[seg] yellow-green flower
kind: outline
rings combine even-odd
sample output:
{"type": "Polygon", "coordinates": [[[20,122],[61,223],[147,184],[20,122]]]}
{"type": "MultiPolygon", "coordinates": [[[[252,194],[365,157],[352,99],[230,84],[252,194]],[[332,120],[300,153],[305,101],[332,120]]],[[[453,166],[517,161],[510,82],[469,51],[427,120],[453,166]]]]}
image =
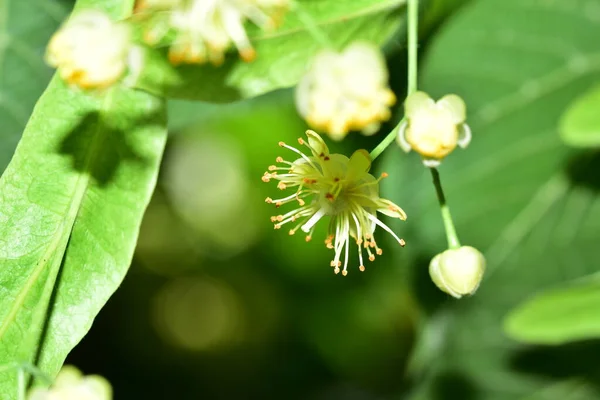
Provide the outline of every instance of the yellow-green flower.
{"type": "Polygon", "coordinates": [[[76,368],[72,366],[64,366],[61,370],[55,380],[54,384],[49,389],[36,388],[31,391],[28,396],[28,400],[113,400],[111,384],[103,377],[96,375],[91,375],[85,376],[76,368]]]}
{"type": "Polygon", "coordinates": [[[471,133],[466,121],[466,105],[460,97],[454,94],[446,95],[436,102],[423,92],[415,92],[407,97],[405,104],[405,121],[400,127],[397,140],[400,146],[406,152],[413,150],[422,155],[425,166],[434,167],[439,165],[440,161],[458,146],[464,148],[468,145],[471,139],[471,133]]]}
{"type": "Polygon", "coordinates": [[[280,166],[272,165],[262,178],[265,183],[273,179],[278,181],[277,187],[282,190],[293,189],[294,193],[278,199],[267,198],[266,202],[278,207],[291,202],[298,202],[298,207],[286,213],[270,217],[276,230],[292,222],[289,232],[291,236],[299,229],[307,234],[306,241],[310,241],[317,223],[324,217],[330,217],[329,235],[325,241],[327,247],[334,250],[334,257],[330,265],[334,268],[334,272],[346,275],[349,258],[349,250],[351,239],[357,244],[360,265],[359,269],[364,272],[363,252],[372,261],[382,252],[373,235],[377,226],[390,233],[402,247],[405,243],[392,230],[377,217],[377,212],[402,220],[406,220],[406,214],[400,207],[388,200],[379,197],[379,183],[387,174],[377,178],[368,173],[371,165],[369,154],[364,150],[358,150],[349,158],[340,154],[332,154],[321,137],[310,129],[306,134],[309,140],[299,139],[300,145],[307,147],[309,151],[308,155],[297,149],[282,142],[278,145],[294,152],[299,157],[291,163],[278,156],[277,161],[280,166]]]}
{"type": "Polygon", "coordinates": [[[312,128],[322,130],[335,140],[341,140],[352,130],[360,131],[366,135],[374,134],[379,128],[381,122],[389,119],[391,115],[389,108],[396,102],[394,94],[388,87],[388,72],[384,57],[379,49],[372,44],[364,42],[354,42],[339,53],[331,50],[324,50],[316,55],[309,69],[300,81],[296,89],[296,105],[299,113],[312,128]]]}

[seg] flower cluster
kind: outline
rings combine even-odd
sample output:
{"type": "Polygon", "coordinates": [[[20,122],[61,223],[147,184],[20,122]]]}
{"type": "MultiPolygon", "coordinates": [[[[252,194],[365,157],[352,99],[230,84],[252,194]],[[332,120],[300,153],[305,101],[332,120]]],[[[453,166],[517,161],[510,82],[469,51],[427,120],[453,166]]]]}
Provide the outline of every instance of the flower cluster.
{"type": "Polygon", "coordinates": [[[296,90],[296,103],[298,111],[311,127],[324,131],[334,140],[341,140],[352,130],[360,130],[364,134],[373,134],[379,129],[380,123],[391,118],[389,107],[395,103],[395,96],[388,86],[388,73],[384,58],[379,49],[369,43],[357,42],[350,45],[340,53],[325,49],[316,55],[309,70],[300,81],[296,90]]]}
{"type": "Polygon", "coordinates": [[[95,375],[83,376],[81,372],[76,368],[72,366],[64,366],[61,370],[51,388],[46,389],[38,388],[33,389],[28,396],[28,400],[112,400],[112,389],[110,384],[105,378],[95,375]]]}
{"type": "Polygon", "coordinates": [[[401,148],[407,152],[414,150],[423,157],[423,163],[430,168],[439,165],[440,161],[458,146],[464,148],[468,145],[471,139],[471,131],[465,122],[466,116],[466,107],[464,102],[459,96],[452,94],[444,96],[436,102],[423,92],[415,92],[407,97],[405,104],[405,122],[399,127],[398,142],[401,148]]]}
{"type": "Polygon", "coordinates": [[[56,67],[61,78],[70,84],[86,88],[104,88],[113,84],[121,78],[127,70],[136,71],[141,69],[141,60],[138,52],[132,44],[130,27],[123,23],[113,22],[107,14],[94,10],[85,10],[74,15],[54,34],[49,43],[46,54],[46,60],[49,65],[56,67]]]}
{"type": "Polygon", "coordinates": [[[243,60],[250,61],[254,59],[255,52],[246,33],[244,24],[248,19],[263,29],[272,29],[278,25],[289,5],[289,0],[145,0],[138,7],[138,12],[147,13],[150,17],[149,29],[145,33],[145,40],[150,44],[156,44],[171,32],[174,32],[174,38],[169,51],[169,59],[173,64],[190,63],[202,64],[208,61],[218,66],[223,62],[225,53],[234,44],[243,60]]]}
{"type": "Polygon", "coordinates": [[[325,242],[327,247],[334,250],[334,257],[331,263],[335,273],[347,274],[350,242],[352,237],[358,247],[359,269],[364,272],[363,252],[366,251],[369,260],[373,261],[376,255],[381,255],[382,251],[373,236],[374,230],[378,226],[391,234],[402,247],[405,243],[392,230],[377,217],[377,212],[402,220],[406,220],[406,214],[400,207],[388,200],[379,197],[379,181],[388,174],[384,174],[378,179],[368,173],[371,165],[369,154],[364,150],[358,150],[349,158],[340,154],[332,154],[320,136],[311,130],[306,132],[307,140],[299,138],[298,142],[309,150],[309,155],[282,142],[278,145],[295,153],[299,157],[291,163],[278,156],[277,161],[280,166],[272,165],[263,176],[262,181],[278,180],[278,189],[295,189],[294,193],[279,199],[266,198],[266,202],[279,207],[287,203],[297,202],[299,207],[286,213],[270,217],[276,230],[289,223],[294,223],[288,233],[292,236],[299,228],[307,234],[306,241],[311,240],[316,224],[324,217],[330,217],[329,234],[325,242]]]}

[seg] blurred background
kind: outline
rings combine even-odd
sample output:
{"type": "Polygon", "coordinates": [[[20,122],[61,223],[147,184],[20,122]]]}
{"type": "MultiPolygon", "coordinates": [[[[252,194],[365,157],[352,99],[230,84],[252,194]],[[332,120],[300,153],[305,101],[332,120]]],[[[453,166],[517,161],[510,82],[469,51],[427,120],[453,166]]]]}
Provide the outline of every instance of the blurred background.
{"type": "MultiPolygon", "coordinates": [[[[571,102],[599,80],[600,0],[431,0],[422,2],[420,38],[420,87],[436,98],[454,92],[465,98],[474,141],[467,150],[456,150],[439,169],[462,243],[475,246],[487,255],[488,272],[476,296],[455,301],[437,290],[426,272],[429,260],[447,246],[432,184],[418,157],[392,145],[373,167],[391,175],[382,185],[382,195],[406,209],[408,220],[393,227],[408,242],[402,250],[380,234],[385,253],[363,273],[352,267],[347,277],[335,276],[329,266],[331,254],[317,238],[326,236],[323,229],[312,242],[273,229],[269,219],[275,209],[263,201],[276,193],[275,184],[260,182],[262,174],[278,155],[288,157],[276,143],[296,140],[307,127],[295,111],[292,89],[283,89],[252,99],[226,104],[173,101],[169,104],[170,136],[156,192],[146,213],[131,269],[123,284],[96,319],[92,330],[66,360],[86,372],[102,374],[112,382],[116,399],[485,399],[600,399],[600,343],[592,340],[559,346],[527,346],[506,337],[502,320],[510,310],[539,291],[598,270],[600,158],[595,150],[572,150],[558,138],[558,119],[571,102]]],[[[51,75],[40,58],[50,35],[73,4],[67,1],[12,0],[8,28],[16,39],[6,46],[0,31],[0,131],[2,135],[2,168],[7,164],[29,114],[51,75]],[[32,3],[44,12],[31,14],[32,3]]],[[[400,99],[404,96],[406,75],[405,36],[401,29],[386,43],[392,86],[400,99]]],[[[372,138],[353,134],[341,143],[331,143],[332,150],[349,154],[357,148],[373,149],[401,117],[400,105],[393,120],[372,138]]]]}

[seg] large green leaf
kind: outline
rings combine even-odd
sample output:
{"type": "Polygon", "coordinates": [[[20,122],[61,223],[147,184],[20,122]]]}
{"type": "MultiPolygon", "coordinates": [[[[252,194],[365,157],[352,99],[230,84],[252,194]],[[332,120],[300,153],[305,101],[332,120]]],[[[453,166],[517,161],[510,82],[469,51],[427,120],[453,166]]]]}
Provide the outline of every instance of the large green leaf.
{"type": "Polygon", "coordinates": [[[505,322],[505,327],[508,334],[515,339],[527,342],[541,344],[559,344],[571,341],[600,337],[600,284],[598,276],[594,275],[586,279],[580,280],[568,286],[549,290],[541,293],[518,307],[509,314],[505,322]]]}
{"type": "MultiPolygon", "coordinates": [[[[209,65],[199,66],[193,65],[180,67],[179,71],[182,75],[182,84],[169,92],[170,96],[175,97],[211,101],[229,101],[245,97],[252,97],[275,89],[294,86],[304,72],[310,59],[323,47],[309,33],[305,24],[293,10],[286,15],[284,24],[277,31],[266,33],[253,29],[249,29],[249,35],[257,53],[257,59],[249,64],[240,60],[237,54],[231,54],[223,66],[215,67],[209,65]]],[[[405,0],[307,0],[299,2],[304,12],[311,16],[317,26],[327,35],[335,46],[342,46],[354,40],[367,40],[382,45],[388,41],[403,22],[401,15],[405,0]]]]}
{"type": "MultiPolygon", "coordinates": [[[[469,109],[468,121],[475,135],[467,150],[458,149],[443,162],[440,171],[461,240],[484,251],[489,266],[486,277],[474,297],[457,301],[448,299],[441,305],[452,315],[438,352],[431,358],[436,361],[414,398],[437,399],[511,399],[540,390],[555,377],[565,378],[590,372],[583,361],[556,355],[561,349],[541,349],[537,357],[528,349],[504,336],[501,319],[513,307],[543,288],[590,273],[598,268],[597,253],[600,210],[597,194],[600,184],[597,173],[600,162],[597,156],[570,154],[558,136],[558,118],[571,101],[599,79],[600,69],[596,38],[600,33],[600,26],[587,11],[600,8],[599,1],[480,0],[467,5],[440,33],[429,50],[420,87],[437,97],[454,91],[465,99],[469,109]]],[[[441,296],[427,277],[427,261],[446,247],[442,224],[430,176],[414,153],[406,156],[396,149],[388,152],[385,169],[398,179],[383,183],[386,196],[402,205],[409,216],[407,239],[407,251],[412,250],[420,262],[415,273],[427,285],[418,287],[423,303],[434,310],[441,296]]],[[[545,398],[564,398],[551,395],[545,398]]]]}
{"type": "Polygon", "coordinates": [[[0,0],[0,171],[3,171],[13,154],[15,148],[36,101],[43,91],[51,77],[51,69],[45,66],[42,58],[45,47],[50,36],[67,13],[67,5],[58,1],[40,0],[0,0]]]}
{"type": "MultiPolygon", "coordinates": [[[[67,88],[56,76],[37,104],[13,158],[0,181],[0,364],[15,362],[34,363],[51,377],[58,371],[68,353],[88,331],[96,315],[121,282],[130,264],[142,216],[154,187],[166,137],[165,102],[148,94],[123,88],[110,89],[104,94],[90,95],[67,88]]],[[[0,374],[0,392],[3,400],[16,398],[16,371],[10,370],[0,374]]],[[[114,17],[122,17],[130,11],[117,0],[95,4],[111,11],[114,17]]]]}
{"type": "Polygon", "coordinates": [[[572,104],[563,115],[560,122],[560,133],[565,143],[575,147],[593,147],[597,148],[600,147],[600,87],[596,86],[572,103],[572,104]]]}

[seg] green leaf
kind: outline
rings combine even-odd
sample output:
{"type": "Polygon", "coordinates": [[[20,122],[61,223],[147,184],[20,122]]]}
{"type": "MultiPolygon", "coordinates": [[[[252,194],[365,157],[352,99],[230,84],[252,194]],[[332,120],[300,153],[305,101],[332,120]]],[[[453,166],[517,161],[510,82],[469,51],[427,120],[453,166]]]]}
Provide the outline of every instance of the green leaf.
{"type": "MultiPolygon", "coordinates": [[[[130,264],[143,214],[154,187],[166,138],[165,102],[148,94],[118,87],[101,94],[87,94],[67,88],[56,76],[38,102],[12,160],[0,181],[0,365],[14,362],[35,364],[51,377],[57,373],[69,352],[89,330],[96,315],[120,284],[130,264]]],[[[16,399],[16,370],[0,372],[0,392],[3,400],[16,399]]],[[[114,17],[123,17],[121,1],[102,2],[102,6],[112,11],[114,17]]]]}
{"type": "Polygon", "coordinates": [[[596,86],[574,101],[563,115],[560,121],[560,133],[561,137],[566,144],[576,147],[600,147],[600,86],[596,86]]]}
{"type": "MultiPolygon", "coordinates": [[[[277,30],[271,33],[266,33],[253,29],[249,29],[249,36],[257,52],[257,59],[250,63],[242,62],[237,55],[232,53],[223,66],[216,67],[209,65],[198,66],[194,65],[183,66],[178,69],[181,74],[181,85],[167,93],[172,97],[211,101],[230,101],[242,98],[256,96],[276,89],[294,86],[304,72],[310,60],[322,47],[309,33],[306,27],[291,10],[285,17],[284,24],[277,30]]],[[[303,10],[310,15],[335,46],[342,47],[354,40],[367,40],[382,45],[391,39],[403,21],[402,14],[404,0],[308,0],[299,2],[303,10]]]]}
{"type": "Polygon", "coordinates": [[[4,170],[13,154],[18,141],[36,102],[51,78],[52,71],[43,62],[43,55],[47,41],[67,13],[66,4],[57,1],[39,0],[0,0],[0,158],[0,172],[4,170]]]}
{"type": "Polygon", "coordinates": [[[408,224],[397,226],[416,262],[414,273],[422,305],[430,312],[449,311],[452,317],[436,357],[418,391],[423,399],[513,399],[542,389],[559,377],[582,375],[598,367],[583,360],[566,359],[548,362],[558,349],[539,349],[546,358],[536,356],[527,347],[506,338],[501,322],[508,311],[540,290],[589,274],[597,269],[598,232],[600,228],[600,204],[598,200],[600,156],[573,154],[561,143],[557,130],[559,116],[579,94],[599,80],[600,65],[595,38],[600,34],[600,25],[584,12],[584,1],[552,2],[513,0],[480,0],[468,4],[440,32],[427,52],[419,88],[438,98],[451,92],[465,98],[468,110],[467,120],[473,132],[473,139],[467,150],[457,149],[441,164],[440,171],[450,209],[462,244],[477,247],[486,255],[488,269],[479,290],[471,299],[451,300],[438,291],[427,275],[427,265],[432,256],[446,248],[441,217],[430,175],[414,153],[406,155],[395,149],[387,150],[384,170],[390,172],[391,180],[382,182],[384,195],[403,207],[408,215],[408,224]]]}
{"type": "Polygon", "coordinates": [[[531,343],[544,344],[560,344],[571,341],[600,337],[600,317],[598,313],[600,309],[600,282],[597,276],[593,275],[586,279],[580,280],[567,287],[548,290],[541,293],[521,304],[508,315],[505,321],[505,329],[508,335],[517,340],[531,343]]]}

